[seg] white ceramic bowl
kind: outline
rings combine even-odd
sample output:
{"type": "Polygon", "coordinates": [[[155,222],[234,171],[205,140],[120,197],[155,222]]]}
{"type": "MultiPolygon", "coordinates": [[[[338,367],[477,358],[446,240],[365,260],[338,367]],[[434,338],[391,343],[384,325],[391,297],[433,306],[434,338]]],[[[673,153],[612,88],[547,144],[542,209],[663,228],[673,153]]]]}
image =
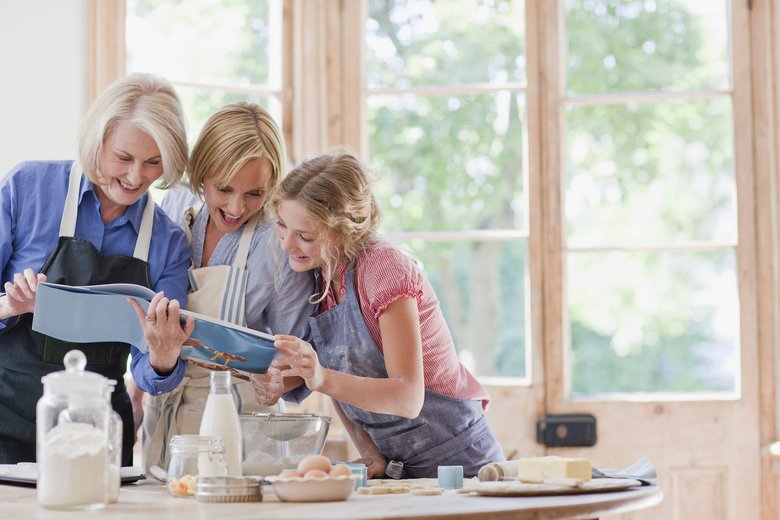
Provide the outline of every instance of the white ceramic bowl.
{"type": "Polygon", "coordinates": [[[286,502],[315,502],[342,501],[348,499],[354,489],[358,475],[344,475],[335,477],[312,478],[294,477],[268,477],[272,483],[274,491],[280,500],[286,502]]]}

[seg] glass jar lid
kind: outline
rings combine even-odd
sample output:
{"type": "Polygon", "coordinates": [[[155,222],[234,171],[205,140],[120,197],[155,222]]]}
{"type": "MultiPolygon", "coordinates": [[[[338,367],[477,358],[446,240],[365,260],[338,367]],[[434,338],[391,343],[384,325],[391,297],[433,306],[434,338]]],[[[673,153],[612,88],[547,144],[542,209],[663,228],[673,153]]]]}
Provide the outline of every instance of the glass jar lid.
{"type": "Polygon", "coordinates": [[[64,357],[65,370],[54,372],[43,376],[41,380],[46,394],[84,394],[102,398],[108,379],[99,374],[85,370],[86,364],[86,356],[80,350],[70,350],[64,357]]]}
{"type": "Polygon", "coordinates": [[[202,453],[219,452],[223,452],[223,443],[220,437],[193,435],[177,435],[170,439],[169,446],[172,454],[195,455],[202,453]]]}

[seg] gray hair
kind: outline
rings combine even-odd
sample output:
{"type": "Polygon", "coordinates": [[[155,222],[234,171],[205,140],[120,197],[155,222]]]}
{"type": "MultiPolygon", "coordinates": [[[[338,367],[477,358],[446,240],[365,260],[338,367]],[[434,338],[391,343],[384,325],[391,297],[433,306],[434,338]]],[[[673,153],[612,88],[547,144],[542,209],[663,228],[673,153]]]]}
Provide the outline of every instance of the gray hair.
{"type": "Polygon", "coordinates": [[[112,83],[105,91],[101,93],[88,110],[82,122],[79,142],[80,160],[85,173],[92,182],[98,184],[105,184],[105,180],[100,171],[100,155],[105,138],[122,122],[128,122],[136,126],[152,138],[160,151],[163,167],[162,187],[174,186],[180,182],[187,163],[188,150],[183,109],[176,91],[168,81],[157,75],[145,73],[133,73],[112,83]]]}

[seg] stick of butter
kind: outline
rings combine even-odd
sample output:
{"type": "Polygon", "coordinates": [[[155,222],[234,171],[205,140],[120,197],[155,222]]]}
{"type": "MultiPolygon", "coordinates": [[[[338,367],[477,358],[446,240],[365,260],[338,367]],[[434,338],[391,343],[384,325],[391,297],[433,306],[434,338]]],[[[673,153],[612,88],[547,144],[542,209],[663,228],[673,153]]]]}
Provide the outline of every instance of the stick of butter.
{"type": "Polygon", "coordinates": [[[517,480],[527,482],[542,482],[546,479],[575,479],[583,481],[588,481],[591,479],[592,467],[589,460],[580,458],[570,458],[555,456],[524,458],[518,460],[517,469],[517,480]]]}

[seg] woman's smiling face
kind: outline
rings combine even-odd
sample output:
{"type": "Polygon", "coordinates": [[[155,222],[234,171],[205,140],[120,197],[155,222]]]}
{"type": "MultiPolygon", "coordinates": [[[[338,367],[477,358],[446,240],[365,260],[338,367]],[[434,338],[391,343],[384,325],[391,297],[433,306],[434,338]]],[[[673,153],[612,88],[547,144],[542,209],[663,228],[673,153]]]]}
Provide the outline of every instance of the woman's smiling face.
{"type": "Polygon", "coordinates": [[[250,160],[241,167],[227,184],[221,188],[216,185],[217,176],[206,178],[203,184],[205,203],[210,215],[211,222],[223,235],[235,231],[261,210],[268,194],[268,186],[272,173],[272,166],[269,160],[264,157],[250,160]]]}
{"type": "Polygon", "coordinates": [[[277,208],[277,222],[276,227],[282,248],[287,254],[290,267],[295,271],[301,272],[324,266],[321,257],[322,237],[314,222],[301,204],[294,200],[283,200],[277,208]]]}
{"type": "Polygon", "coordinates": [[[120,214],[126,207],[135,203],[163,173],[163,165],[160,151],[154,140],[140,128],[127,121],[121,121],[105,138],[100,152],[99,167],[101,176],[107,180],[107,184],[98,186],[96,191],[102,204],[108,207],[120,209],[120,214]]]}

